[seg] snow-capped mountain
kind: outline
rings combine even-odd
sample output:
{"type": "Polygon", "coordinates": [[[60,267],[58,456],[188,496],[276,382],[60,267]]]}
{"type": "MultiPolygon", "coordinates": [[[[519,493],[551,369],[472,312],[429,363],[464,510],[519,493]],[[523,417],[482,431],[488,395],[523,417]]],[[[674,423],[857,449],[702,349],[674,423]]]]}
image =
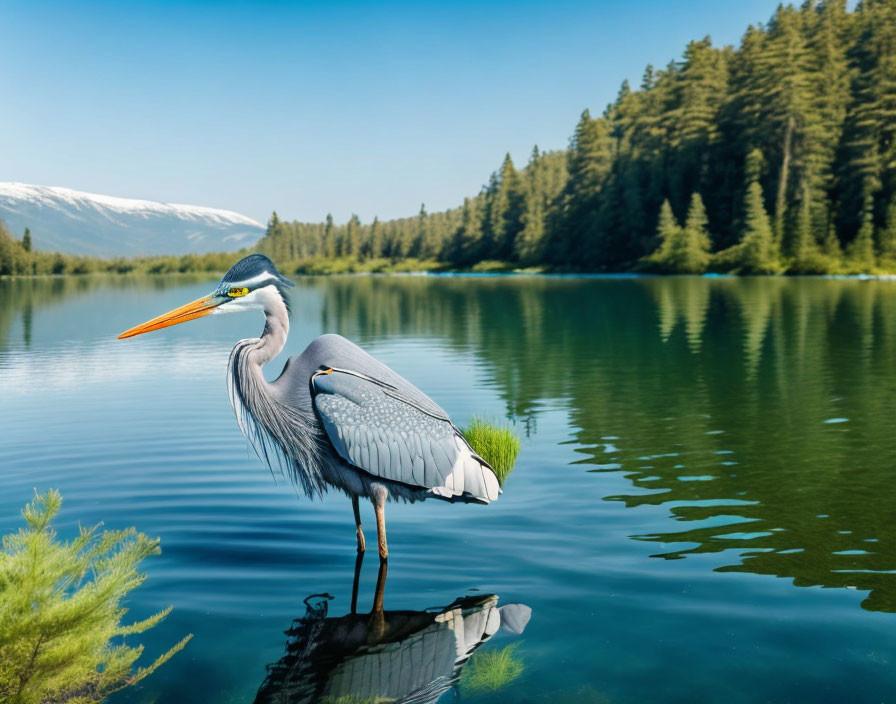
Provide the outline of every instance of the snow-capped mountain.
{"type": "Polygon", "coordinates": [[[264,226],[255,220],[232,211],[203,207],[121,198],[75,191],[67,188],[41,186],[10,182],[0,182],[0,218],[14,235],[21,237],[25,227],[30,228],[34,248],[38,250],[101,256],[121,256],[198,253],[235,250],[254,244],[264,233],[264,226]]]}

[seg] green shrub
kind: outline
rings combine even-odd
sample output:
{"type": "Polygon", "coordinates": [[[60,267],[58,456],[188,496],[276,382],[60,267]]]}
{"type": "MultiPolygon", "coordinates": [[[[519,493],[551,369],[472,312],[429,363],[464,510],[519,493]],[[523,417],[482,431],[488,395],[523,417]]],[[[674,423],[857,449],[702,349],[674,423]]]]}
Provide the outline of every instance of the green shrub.
{"type": "Polygon", "coordinates": [[[513,270],[513,265],[505,261],[493,260],[484,260],[479,262],[478,262],[472,267],[471,271],[477,273],[499,273],[508,272],[513,270]]]}
{"type": "Polygon", "coordinates": [[[513,643],[500,650],[479,651],[474,654],[463,671],[460,683],[462,692],[468,694],[479,692],[493,692],[509,684],[518,678],[523,672],[525,667],[521,659],[515,656],[515,652],[520,643],[513,643]]]}
{"type": "Polygon", "coordinates": [[[102,701],[108,695],[142,680],[184,647],[189,635],[146,667],[132,667],[144,648],[125,645],[126,636],[141,633],[158,624],[170,611],[171,607],[144,620],[126,626],[119,623],[127,610],[120,605],[123,598],[146,579],[136,568],[143,558],[160,553],[159,542],[131,529],[99,532],[97,526],[81,529],[79,535],[70,542],[59,541],[50,524],[63,502],[58,491],[53,490],[38,496],[22,511],[26,526],[17,532],[4,536],[0,553],[0,701],[11,704],[43,704],[47,702],[77,704],[102,701]]]}
{"type": "Polygon", "coordinates": [[[432,259],[424,259],[409,258],[394,260],[386,271],[393,273],[412,273],[438,270],[444,268],[444,264],[432,259]]]}
{"type": "Polygon", "coordinates": [[[499,482],[502,486],[512,470],[521,446],[520,439],[507,427],[490,424],[478,417],[474,417],[469,426],[461,430],[464,436],[474,451],[489,463],[495,471],[499,482]]]}
{"type": "Polygon", "coordinates": [[[358,260],[350,257],[315,257],[302,260],[294,266],[296,273],[310,275],[325,275],[353,273],[358,260]]]}

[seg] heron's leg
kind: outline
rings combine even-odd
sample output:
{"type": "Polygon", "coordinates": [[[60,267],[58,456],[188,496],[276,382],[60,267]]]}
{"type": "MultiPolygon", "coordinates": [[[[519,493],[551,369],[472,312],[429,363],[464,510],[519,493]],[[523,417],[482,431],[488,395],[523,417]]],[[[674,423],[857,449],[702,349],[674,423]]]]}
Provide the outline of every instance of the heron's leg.
{"type": "Polygon", "coordinates": [[[378,543],[380,559],[384,561],[388,558],[388,550],[387,546],[384,508],[387,495],[387,490],[381,484],[374,487],[372,500],[374,504],[377,528],[378,543]]]}
{"type": "Polygon", "coordinates": [[[365,538],[363,533],[360,515],[359,502],[357,496],[352,496],[352,504],[356,525],[357,549],[359,553],[363,553],[366,549],[366,545],[365,538]]]}
{"type": "Polygon", "coordinates": [[[356,558],[352,590],[350,613],[356,613],[357,607],[357,602],[361,569],[364,557],[364,552],[358,551],[356,558]]]}

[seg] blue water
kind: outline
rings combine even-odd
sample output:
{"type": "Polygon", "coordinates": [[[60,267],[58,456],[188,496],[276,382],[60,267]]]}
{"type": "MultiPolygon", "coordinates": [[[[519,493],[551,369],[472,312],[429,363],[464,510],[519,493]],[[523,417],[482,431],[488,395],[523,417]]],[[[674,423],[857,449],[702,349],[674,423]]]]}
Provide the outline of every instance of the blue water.
{"type": "MultiPolygon", "coordinates": [[[[589,702],[876,702],[893,700],[896,648],[896,282],[806,279],[339,277],[299,280],[287,352],[294,354],[323,331],[345,334],[422,388],[463,425],[475,414],[508,421],[522,437],[522,453],[499,501],[488,506],[429,503],[388,506],[390,558],[384,598],[387,612],[444,607],[464,594],[491,594],[532,607],[531,619],[521,636],[499,631],[477,654],[515,643],[523,674],[495,692],[449,692],[441,701],[589,702]]],[[[136,689],[115,696],[117,702],[250,702],[285,648],[287,628],[306,613],[305,597],[328,592],[331,618],[349,613],[355,557],[351,502],[337,494],[311,503],[259,463],[238,433],[223,383],[227,356],[234,341],[259,334],[262,322],[256,315],[215,316],[122,342],[114,339],[120,331],[210,291],[210,279],[145,279],[0,281],[0,533],[15,529],[34,489],[59,488],[65,500],[57,528],[70,537],[79,523],[130,527],[161,538],[163,554],[144,563],[149,579],[130,597],[128,620],[174,605],[168,620],[132,642],[145,642],[147,660],[191,632],[188,647],[136,689]]],[[[379,567],[372,553],[361,569],[358,610],[369,611],[379,567]]],[[[363,507],[369,542],[373,537],[371,508],[363,507]]]]}

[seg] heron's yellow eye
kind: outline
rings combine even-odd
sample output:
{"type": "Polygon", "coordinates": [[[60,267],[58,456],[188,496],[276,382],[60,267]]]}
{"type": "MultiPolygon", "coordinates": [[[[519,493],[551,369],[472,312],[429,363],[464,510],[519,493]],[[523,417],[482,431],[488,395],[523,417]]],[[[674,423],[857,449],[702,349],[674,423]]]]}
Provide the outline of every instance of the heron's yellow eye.
{"type": "Polygon", "coordinates": [[[231,287],[228,292],[227,295],[231,297],[241,297],[246,295],[249,293],[249,289],[244,287],[231,287]]]}

